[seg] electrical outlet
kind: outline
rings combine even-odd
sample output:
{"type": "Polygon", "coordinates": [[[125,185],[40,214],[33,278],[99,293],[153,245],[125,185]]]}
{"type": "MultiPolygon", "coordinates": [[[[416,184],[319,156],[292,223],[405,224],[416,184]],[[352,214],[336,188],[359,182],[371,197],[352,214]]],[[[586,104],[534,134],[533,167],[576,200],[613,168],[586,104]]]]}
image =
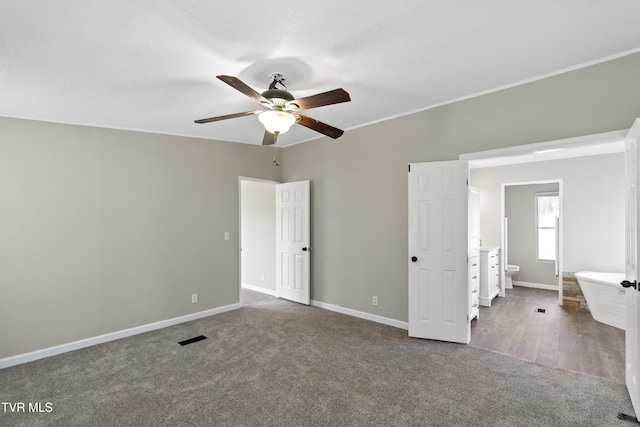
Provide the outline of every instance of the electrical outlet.
{"type": "Polygon", "coordinates": [[[198,294],[192,294],[191,298],[191,302],[193,303],[197,303],[198,301],[198,294]]]}
{"type": "Polygon", "coordinates": [[[264,283],[265,279],[265,274],[261,274],[261,281],[263,281],[264,283]]]}
{"type": "Polygon", "coordinates": [[[372,300],[372,304],[375,306],[379,305],[378,304],[378,298],[377,296],[373,296],[372,300]]]}

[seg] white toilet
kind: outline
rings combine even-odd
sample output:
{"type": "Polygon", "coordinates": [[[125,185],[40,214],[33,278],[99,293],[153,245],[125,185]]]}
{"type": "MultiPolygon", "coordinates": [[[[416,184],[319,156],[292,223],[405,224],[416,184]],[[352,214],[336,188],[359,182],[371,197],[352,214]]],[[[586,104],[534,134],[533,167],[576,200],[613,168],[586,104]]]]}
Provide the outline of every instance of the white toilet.
{"type": "Polygon", "coordinates": [[[518,265],[513,265],[509,264],[507,265],[507,269],[505,272],[505,288],[509,289],[513,288],[512,278],[520,269],[518,265]]]}

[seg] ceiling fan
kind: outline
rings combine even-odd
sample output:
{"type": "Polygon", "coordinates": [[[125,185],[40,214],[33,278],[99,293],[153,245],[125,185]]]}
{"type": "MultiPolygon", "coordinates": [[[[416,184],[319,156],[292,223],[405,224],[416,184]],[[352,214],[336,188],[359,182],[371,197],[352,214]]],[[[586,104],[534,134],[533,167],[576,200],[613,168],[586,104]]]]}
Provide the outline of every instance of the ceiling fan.
{"type": "Polygon", "coordinates": [[[350,101],[350,95],[341,88],[297,99],[289,92],[284,84],[285,77],[279,73],[272,73],[269,77],[273,80],[267,90],[260,94],[236,77],[223,75],[216,76],[217,78],[259,103],[262,109],[196,120],[195,123],[206,123],[252,115],[257,115],[260,122],[264,125],[265,129],[262,145],[272,145],[276,143],[278,134],[287,132],[291,126],[297,123],[306,127],[335,139],[341,136],[344,131],[300,113],[303,110],[350,101]]]}

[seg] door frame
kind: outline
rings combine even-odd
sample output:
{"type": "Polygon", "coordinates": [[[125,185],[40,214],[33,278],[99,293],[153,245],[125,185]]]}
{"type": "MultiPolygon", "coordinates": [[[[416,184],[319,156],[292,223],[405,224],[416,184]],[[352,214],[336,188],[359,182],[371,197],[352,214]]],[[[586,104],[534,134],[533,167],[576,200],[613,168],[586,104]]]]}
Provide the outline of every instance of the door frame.
{"type": "MultiPolygon", "coordinates": [[[[282,183],[279,181],[242,176],[239,176],[238,179],[238,244],[237,248],[238,252],[238,283],[237,287],[238,293],[238,300],[241,306],[242,304],[242,215],[243,211],[242,202],[242,181],[250,181],[268,183],[275,185],[282,183]]],[[[273,233],[275,236],[275,221],[273,227],[273,233]]],[[[274,258],[274,264],[275,262],[275,247],[273,248],[274,258]]],[[[274,293],[264,292],[274,296],[275,296],[275,290],[274,293]]]]}
{"type": "MultiPolygon", "coordinates": [[[[564,149],[597,150],[601,154],[624,152],[624,141],[629,129],[620,130],[588,135],[521,145],[470,153],[461,154],[458,159],[470,161],[470,170],[482,164],[493,163],[500,161],[500,164],[512,164],[532,161],[525,158],[529,156],[535,156],[537,161],[551,160],[556,158],[557,152],[564,149]]],[[[578,157],[586,155],[580,151],[571,157],[578,157]]]]}
{"type": "Polygon", "coordinates": [[[507,239],[505,223],[504,219],[506,214],[506,187],[528,185],[558,184],[559,202],[559,230],[557,246],[558,250],[556,254],[559,272],[557,285],[558,287],[558,304],[562,306],[563,300],[563,261],[564,257],[563,248],[563,215],[564,211],[563,204],[564,197],[563,190],[563,179],[550,179],[546,180],[539,180],[518,182],[504,183],[501,184],[501,210],[500,214],[501,222],[501,257],[500,280],[500,296],[506,296],[505,285],[505,270],[506,272],[508,250],[504,250],[506,238],[507,239]]]}

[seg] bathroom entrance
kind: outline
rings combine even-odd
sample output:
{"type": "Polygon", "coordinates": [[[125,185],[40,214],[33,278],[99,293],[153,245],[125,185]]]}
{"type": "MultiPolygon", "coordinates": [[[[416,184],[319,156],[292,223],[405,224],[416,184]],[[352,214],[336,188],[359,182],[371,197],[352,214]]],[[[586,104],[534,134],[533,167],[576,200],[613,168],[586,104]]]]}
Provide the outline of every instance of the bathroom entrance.
{"type": "Polygon", "coordinates": [[[506,292],[506,298],[495,298],[491,307],[482,307],[479,320],[472,325],[472,345],[504,353],[542,364],[603,377],[620,382],[624,380],[625,338],[624,331],[594,320],[589,311],[577,304],[562,305],[562,297],[569,297],[562,287],[562,275],[580,271],[622,271],[625,257],[625,202],[624,177],[625,165],[624,140],[626,132],[621,131],[460,156],[470,160],[470,184],[479,189],[481,210],[480,233],[483,245],[505,249],[501,265],[502,280],[507,279],[503,265],[517,265],[521,269],[511,277],[516,286],[506,292]],[[560,220],[557,228],[546,220],[536,224],[537,201],[556,195],[560,220]],[[559,248],[546,249],[559,255],[557,269],[552,257],[541,252],[536,240],[542,240],[538,234],[554,235],[557,229],[559,248]],[[551,279],[546,284],[544,278],[523,274],[534,268],[527,263],[544,264],[551,279]],[[529,247],[528,259],[516,258],[521,250],[513,245],[524,244],[529,247]],[[512,211],[520,209],[531,218],[527,222],[516,224],[518,214],[512,211]]]}
{"type": "Polygon", "coordinates": [[[505,183],[501,185],[501,218],[503,218],[501,230],[501,274],[506,291],[513,288],[513,283],[519,286],[558,291],[558,303],[562,304],[563,297],[562,250],[562,203],[563,199],[562,188],[562,179],[552,180],[505,183]]]}
{"type": "Polygon", "coordinates": [[[558,305],[571,296],[577,286],[567,289],[566,296],[562,284],[562,276],[581,271],[620,272],[624,270],[625,208],[624,172],[625,168],[624,140],[626,132],[622,131],[509,148],[465,155],[460,158],[470,160],[470,185],[479,189],[482,246],[501,248],[500,283],[506,283],[506,269],[509,264],[521,267],[510,279],[524,286],[531,285],[556,291],[558,305]],[[559,220],[557,226],[539,215],[537,201],[549,201],[557,191],[559,220]],[[528,217],[524,225],[514,228],[514,213],[506,214],[510,194],[515,201],[513,209],[528,217]],[[545,239],[556,243],[558,247],[541,247],[538,241],[545,239]],[[551,282],[539,275],[544,270],[551,282]],[[557,253],[557,263],[548,253],[557,253]],[[552,185],[547,187],[538,184],[552,185]]]}

